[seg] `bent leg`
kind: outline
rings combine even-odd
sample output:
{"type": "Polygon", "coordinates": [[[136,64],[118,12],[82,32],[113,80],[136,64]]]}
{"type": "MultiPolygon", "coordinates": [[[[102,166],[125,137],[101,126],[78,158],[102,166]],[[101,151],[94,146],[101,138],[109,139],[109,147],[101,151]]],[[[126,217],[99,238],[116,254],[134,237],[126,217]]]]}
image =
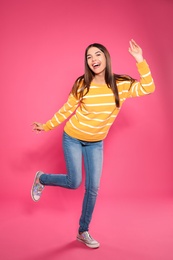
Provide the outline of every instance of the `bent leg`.
{"type": "Polygon", "coordinates": [[[73,189],[77,188],[81,184],[82,176],[82,146],[80,142],[76,139],[71,137],[65,133],[63,135],[63,147],[65,159],[67,170],[67,174],[42,174],[40,177],[40,183],[44,185],[57,186],[63,187],[66,188],[73,189]]]}

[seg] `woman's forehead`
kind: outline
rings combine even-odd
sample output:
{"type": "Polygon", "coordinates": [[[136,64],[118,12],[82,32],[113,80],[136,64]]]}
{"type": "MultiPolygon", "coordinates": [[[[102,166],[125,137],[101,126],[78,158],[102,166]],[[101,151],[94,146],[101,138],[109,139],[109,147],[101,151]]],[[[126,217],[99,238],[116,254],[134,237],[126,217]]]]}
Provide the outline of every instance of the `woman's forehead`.
{"type": "Polygon", "coordinates": [[[92,54],[94,54],[98,52],[100,52],[102,51],[98,48],[93,46],[89,48],[87,52],[87,55],[92,54]]]}

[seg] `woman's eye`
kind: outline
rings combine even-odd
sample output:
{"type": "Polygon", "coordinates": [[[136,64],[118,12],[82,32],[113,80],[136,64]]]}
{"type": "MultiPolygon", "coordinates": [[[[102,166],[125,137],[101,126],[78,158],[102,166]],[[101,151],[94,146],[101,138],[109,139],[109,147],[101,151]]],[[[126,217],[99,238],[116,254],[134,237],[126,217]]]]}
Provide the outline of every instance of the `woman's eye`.
{"type": "Polygon", "coordinates": [[[96,57],[100,57],[101,55],[99,52],[97,55],[96,53],[96,57]]]}

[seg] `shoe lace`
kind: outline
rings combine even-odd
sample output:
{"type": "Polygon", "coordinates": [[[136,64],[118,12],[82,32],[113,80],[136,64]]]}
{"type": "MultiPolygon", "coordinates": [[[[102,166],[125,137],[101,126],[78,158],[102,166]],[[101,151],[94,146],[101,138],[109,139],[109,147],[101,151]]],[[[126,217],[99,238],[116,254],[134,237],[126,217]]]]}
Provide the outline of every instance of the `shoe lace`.
{"type": "Polygon", "coordinates": [[[82,235],[85,240],[89,240],[92,241],[93,239],[87,231],[82,234],[82,235]]]}

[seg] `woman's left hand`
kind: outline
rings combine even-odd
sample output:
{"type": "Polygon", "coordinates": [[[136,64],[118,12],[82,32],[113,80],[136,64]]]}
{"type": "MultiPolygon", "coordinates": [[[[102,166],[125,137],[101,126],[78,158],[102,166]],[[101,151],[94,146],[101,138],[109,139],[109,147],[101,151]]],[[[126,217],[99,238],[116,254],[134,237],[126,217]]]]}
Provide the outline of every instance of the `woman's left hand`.
{"type": "Polygon", "coordinates": [[[138,44],[132,39],[129,43],[130,43],[129,51],[132,56],[133,56],[138,63],[143,61],[144,59],[143,60],[142,50],[138,44]]]}

